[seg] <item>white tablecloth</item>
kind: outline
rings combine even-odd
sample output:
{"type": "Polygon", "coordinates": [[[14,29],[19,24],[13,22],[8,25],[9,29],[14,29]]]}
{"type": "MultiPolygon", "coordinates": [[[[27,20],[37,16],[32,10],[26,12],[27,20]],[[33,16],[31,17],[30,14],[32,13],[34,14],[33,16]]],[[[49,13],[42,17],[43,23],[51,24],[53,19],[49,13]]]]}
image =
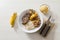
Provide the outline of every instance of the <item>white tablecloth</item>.
{"type": "Polygon", "coordinates": [[[60,40],[60,0],[0,0],[0,40],[60,40]],[[42,37],[39,33],[39,32],[33,34],[29,34],[25,33],[21,30],[17,30],[17,32],[15,27],[15,29],[11,28],[10,24],[9,23],[9,19],[11,15],[13,12],[17,12],[18,14],[18,15],[24,10],[29,8],[33,8],[37,10],[37,8],[38,10],[41,4],[45,4],[49,5],[51,13],[55,19],[55,24],[56,24],[54,28],[52,28],[52,29],[49,33],[46,38],[42,37]]]}

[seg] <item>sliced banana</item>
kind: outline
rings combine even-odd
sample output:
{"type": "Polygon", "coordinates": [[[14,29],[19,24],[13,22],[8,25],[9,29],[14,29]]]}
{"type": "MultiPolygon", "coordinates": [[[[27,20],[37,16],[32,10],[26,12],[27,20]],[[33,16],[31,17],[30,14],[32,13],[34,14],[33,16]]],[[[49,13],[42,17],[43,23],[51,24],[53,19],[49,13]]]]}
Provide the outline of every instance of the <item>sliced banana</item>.
{"type": "Polygon", "coordinates": [[[32,14],[30,18],[30,20],[34,20],[32,19],[38,16],[38,14],[36,13],[34,14],[32,14]]]}

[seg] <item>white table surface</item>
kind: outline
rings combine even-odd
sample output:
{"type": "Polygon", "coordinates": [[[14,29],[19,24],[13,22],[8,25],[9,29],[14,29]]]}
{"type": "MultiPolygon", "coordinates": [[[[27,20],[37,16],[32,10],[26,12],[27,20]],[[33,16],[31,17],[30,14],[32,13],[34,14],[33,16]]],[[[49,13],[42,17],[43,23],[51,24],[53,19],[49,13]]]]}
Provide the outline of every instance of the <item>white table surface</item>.
{"type": "MultiPolygon", "coordinates": [[[[60,40],[60,0],[0,0],[0,40],[60,40]],[[22,11],[23,10],[30,8],[39,9],[39,8],[41,4],[45,4],[49,5],[51,12],[51,13],[55,19],[55,23],[56,23],[55,27],[53,28],[52,29],[49,33],[47,37],[45,38],[40,35],[39,32],[33,34],[29,34],[25,33],[21,30],[16,30],[16,28],[13,29],[13,27],[12,29],[9,23],[9,19],[11,15],[13,12],[17,12],[18,14],[19,15],[22,11]]],[[[17,27],[18,27],[18,26],[17,25],[17,27]]]]}

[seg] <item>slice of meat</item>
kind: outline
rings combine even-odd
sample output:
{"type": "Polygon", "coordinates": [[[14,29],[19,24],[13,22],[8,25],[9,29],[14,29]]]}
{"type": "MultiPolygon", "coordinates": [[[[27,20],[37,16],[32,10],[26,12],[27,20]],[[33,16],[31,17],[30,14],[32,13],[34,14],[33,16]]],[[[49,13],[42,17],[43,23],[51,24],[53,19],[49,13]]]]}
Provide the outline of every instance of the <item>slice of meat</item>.
{"type": "Polygon", "coordinates": [[[30,19],[26,16],[27,17],[23,17],[22,20],[22,24],[26,24],[29,20],[30,19]]]}
{"type": "Polygon", "coordinates": [[[26,13],[26,15],[25,16],[29,18],[31,16],[30,13],[26,13]]]}
{"type": "Polygon", "coordinates": [[[25,24],[29,21],[30,14],[28,13],[27,13],[22,17],[22,24],[26,25],[25,24]]]}

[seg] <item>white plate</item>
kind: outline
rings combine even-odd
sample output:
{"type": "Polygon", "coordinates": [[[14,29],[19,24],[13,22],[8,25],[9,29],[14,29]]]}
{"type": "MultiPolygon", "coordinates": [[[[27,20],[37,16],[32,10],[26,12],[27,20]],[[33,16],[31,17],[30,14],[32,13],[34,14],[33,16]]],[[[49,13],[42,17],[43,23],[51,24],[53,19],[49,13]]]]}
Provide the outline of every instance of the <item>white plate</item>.
{"type": "Polygon", "coordinates": [[[27,13],[28,9],[25,10],[23,10],[23,12],[19,15],[18,20],[18,24],[19,28],[23,30],[24,32],[29,33],[33,33],[38,31],[41,27],[43,23],[43,19],[41,14],[40,12],[39,14],[37,10],[34,10],[37,12],[41,21],[41,22],[40,26],[35,28],[31,30],[28,30],[23,27],[25,27],[22,23],[22,18],[26,11],[27,13]]]}

